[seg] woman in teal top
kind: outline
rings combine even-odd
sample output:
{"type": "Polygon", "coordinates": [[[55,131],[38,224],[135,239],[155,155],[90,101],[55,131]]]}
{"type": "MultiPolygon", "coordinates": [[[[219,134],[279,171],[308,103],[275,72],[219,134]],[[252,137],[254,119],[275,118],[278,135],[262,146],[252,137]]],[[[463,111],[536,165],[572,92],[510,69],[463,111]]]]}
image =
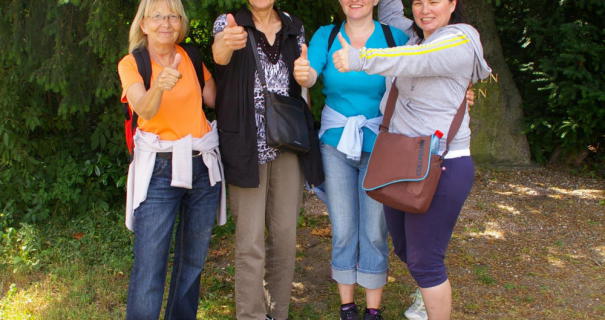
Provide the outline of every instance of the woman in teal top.
{"type": "Polygon", "coordinates": [[[294,76],[299,85],[309,88],[314,85],[319,74],[323,77],[325,100],[321,123],[321,150],[325,175],[325,187],[328,209],[332,225],[332,278],[337,282],[341,300],[340,319],[359,319],[358,309],[354,302],[355,284],[365,287],[367,307],[363,319],[381,319],[380,310],[382,291],[387,279],[388,256],[387,231],[382,204],[368,197],[361,188],[382,115],[378,107],[385,91],[385,77],[377,75],[371,75],[361,72],[340,73],[335,69],[331,55],[342,47],[339,41],[329,41],[334,28],[339,28],[339,33],[355,47],[383,48],[388,46],[387,37],[392,38],[391,45],[404,45],[409,38],[400,30],[382,25],[372,18],[373,8],[379,1],[360,1],[340,0],[346,19],[345,23],[320,27],[313,36],[308,49],[303,48],[301,57],[295,61],[294,76]]]}

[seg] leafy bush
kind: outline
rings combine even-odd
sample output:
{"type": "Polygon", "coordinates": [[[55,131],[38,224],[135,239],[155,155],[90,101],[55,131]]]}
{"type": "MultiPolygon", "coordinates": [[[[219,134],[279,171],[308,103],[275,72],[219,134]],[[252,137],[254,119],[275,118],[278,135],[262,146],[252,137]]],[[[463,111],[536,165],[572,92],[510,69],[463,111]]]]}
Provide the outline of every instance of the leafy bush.
{"type": "Polygon", "coordinates": [[[22,224],[18,227],[11,227],[12,223],[12,219],[9,215],[0,212],[0,268],[7,268],[13,272],[27,272],[37,269],[40,265],[39,253],[41,248],[40,238],[36,229],[31,224],[22,224]]]}
{"type": "Polygon", "coordinates": [[[31,222],[41,221],[54,214],[85,213],[96,207],[105,207],[122,202],[121,197],[127,158],[123,144],[119,103],[116,98],[120,93],[115,68],[119,56],[124,52],[127,35],[127,22],[123,12],[134,12],[134,2],[110,1],[91,2],[69,1],[44,1],[22,0],[18,1],[6,1],[1,4],[0,35],[4,44],[0,49],[0,169],[0,207],[11,205],[6,209],[14,214],[16,221],[31,222]]]}
{"type": "Polygon", "coordinates": [[[512,70],[524,101],[524,108],[528,139],[535,159],[540,162],[556,158],[575,156],[577,164],[589,153],[605,161],[605,58],[605,24],[602,19],[605,14],[605,2],[600,0],[556,1],[543,0],[525,1],[503,1],[496,7],[497,24],[500,29],[505,56],[512,70]]]}

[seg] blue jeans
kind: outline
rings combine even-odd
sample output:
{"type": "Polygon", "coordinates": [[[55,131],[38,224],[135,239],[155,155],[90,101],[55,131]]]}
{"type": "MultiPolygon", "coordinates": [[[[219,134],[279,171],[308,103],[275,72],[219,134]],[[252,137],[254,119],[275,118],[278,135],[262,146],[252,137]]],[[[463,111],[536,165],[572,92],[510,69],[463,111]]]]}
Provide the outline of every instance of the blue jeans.
{"type": "Polygon", "coordinates": [[[388,260],[387,229],[382,204],[370,198],[361,188],[368,164],[370,153],[363,152],[359,161],[349,159],[334,147],[327,144],[321,144],[321,152],[325,175],[325,187],[328,209],[332,226],[332,278],[340,284],[358,284],[369,289],[375,289],[383,287],[386,283],[388,260]]]}
{"type": "Polygon", "coordinates": [[[134,212],[134,262],[131,273],[128,295],[127,312],[126,319],[158,319],[161,308],[173,227],[178,214],[179,220],[177,228],[173,268],[167,305],[164,319],[196,319],[199,296],[200,277],[207,254],[220,194],[220,183],[210,186],[207,168],[200,157],[192,158],[193,164],[192,189],[179,188],[170,186],[172,169],[171,160],[157,157],[156,160],[146,199],[134,212]]]}

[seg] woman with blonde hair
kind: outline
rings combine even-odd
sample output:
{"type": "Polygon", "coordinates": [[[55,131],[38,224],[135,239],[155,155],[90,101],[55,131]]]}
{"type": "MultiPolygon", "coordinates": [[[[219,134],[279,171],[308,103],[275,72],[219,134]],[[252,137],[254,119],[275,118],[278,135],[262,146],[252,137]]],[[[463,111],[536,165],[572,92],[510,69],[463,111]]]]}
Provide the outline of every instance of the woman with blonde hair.
{"type": "MultiPolygon", "coordinates": [[[[161,308],[173,227],[178,219],[174,259],[169,293],[164,319],[195,319],[198,305],[200,278],[206,257],[221,190],[221,168],[216,129],[207,121],[202,108],[202,102],[209,106],[214,106],[215,86],[212,77],[203,65],[196,66],[186,50],[178,44],[184,40],[188,27],[188,20],[180,0],[142,0],[131,26],[128,53],[119,63],[118,70],[123,89],[121,98],[138,116],[138,128],[134,137],[134,151],[129,170],[126,215],[126,224],[134,233],[134,261],[130,278],[126,315],[127,319],[158,319],[161,308]],[[149,87],[145,85],[134,54],[142,51],[148,53],[151,72],[149,87]],[[196,72],[196,67],[204,69],[202,73],[196,72]],[[198,79],[198,74],[203,74],[204,79],[198,79]]],[[[219,220],[224,221],[224,213],[219,220]]]]}

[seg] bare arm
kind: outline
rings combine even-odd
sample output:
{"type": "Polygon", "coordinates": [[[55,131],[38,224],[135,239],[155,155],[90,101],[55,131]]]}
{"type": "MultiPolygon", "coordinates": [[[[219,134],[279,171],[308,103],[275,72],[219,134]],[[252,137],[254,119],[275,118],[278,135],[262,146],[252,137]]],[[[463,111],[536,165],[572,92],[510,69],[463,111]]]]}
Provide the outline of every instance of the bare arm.
{"type": "Polygon", "coordinates": [[[146,120],[153,118],[158,111],[161,101],[162,96],[164,91],[172,89],[181,77],[181,75],[177,69],[182,57],[177,53],[171,66],[164,68],[157,78],[151,85],[150,89],[147,91],[142,83],[133,83],[128,89],[126,93],[127,98],[136,113],[142,118],[146,120]]]}
{"type": "Polygon", "coordinates": [[[215,106],[216,92],[216,85],[214,80],[211,76],[211,78],[205,81],[205,83],[203,91],[203,101],[206,106],[210,108],[214,108],[215,106]]]}
{"type": "Polygon", "coordinates": [[[152,86],[149,91],[146,91],[144,85],[141,83],[136,83],[131,85],[126,94],[128,100],[136,113],[143,119],[148,120],[152,118],[158,111],[161,100],[164,91],[156,87],[152,86]]]}

